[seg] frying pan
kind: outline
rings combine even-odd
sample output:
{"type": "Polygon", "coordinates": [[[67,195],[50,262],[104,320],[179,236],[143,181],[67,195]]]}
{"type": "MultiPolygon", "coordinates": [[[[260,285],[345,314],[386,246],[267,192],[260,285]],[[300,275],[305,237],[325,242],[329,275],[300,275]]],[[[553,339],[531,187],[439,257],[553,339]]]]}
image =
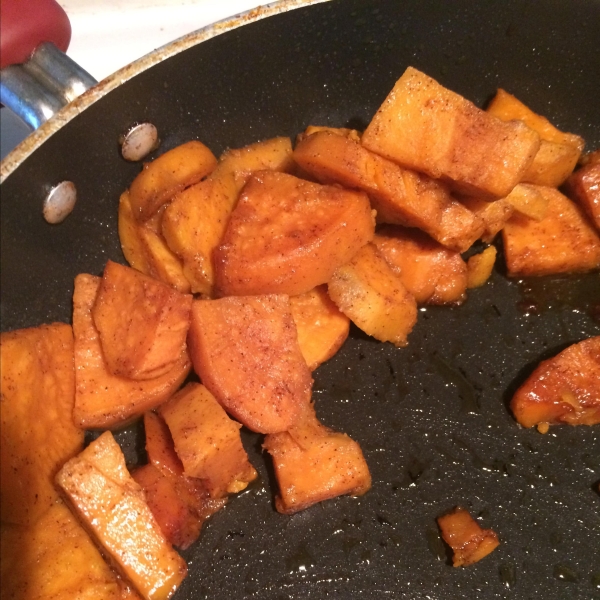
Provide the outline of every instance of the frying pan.
{"type": "MultiPolygon", "coordinates": [[[[361,499],[344,497],[317,505],[293,516],[281,516],[273,508],[274,479],[258,435],[243,431],[243,440],[261,479],[206,522],[200,540],[184,553],[191,573],[174,597],[178,600],[197,598],[504,598],[587,599],[600,597],[600,432],[598,427],[555,427],[546,435],[519,427],[506,407],[511,395],[539,361],[586,337],[599,334],[598,309],[600,290],[598,274],[520,282],[507,279],[500,262],[485,287],[471,291],[464,306],[423,309],[405,350],[371,340],[355,329],[339,353],[315,372],[314,396],[318,416],[328,426],[345,432],[361,444],[373,476],[373,489],[361,499]],[[499,534],[501,547],[476,565],[455,570],[438,533],[435,517],[460,504],[499,534]]],[[[198,137],[216,153],[274,135],[294,135],[310,124],[364,126],[405,68],[411,64],[482,106],[500,85],[565,130],[584,136],[590,149],[600,146],[600,3],[595,0],[396,1],[335,0],[289,10],[290,4],[229,24],[196,36],[206,41],[178,52],[188,41],[162,51],[121,73],[122,86],[112,81],[74,109],[87,108],[59,128],[56,118],[12,155],[3,167],[1,238],[1,315],[3,331],[70,318],[73,277],[80,272],[100,274],[107,259],[123,261],[117,235],[117,199],[140,169],[120,159],[117,139],[133,122],[150,121],[157,126],[163,142],[158,153],[198,137]],[[66,222],[51,227],[41,219],[41,201],[48,187],[66,178],[75,182],[80,200],[66,222]]],[[[139,460],[144,436],[134,426],[117,434],[130,464],[139,460]]]]}

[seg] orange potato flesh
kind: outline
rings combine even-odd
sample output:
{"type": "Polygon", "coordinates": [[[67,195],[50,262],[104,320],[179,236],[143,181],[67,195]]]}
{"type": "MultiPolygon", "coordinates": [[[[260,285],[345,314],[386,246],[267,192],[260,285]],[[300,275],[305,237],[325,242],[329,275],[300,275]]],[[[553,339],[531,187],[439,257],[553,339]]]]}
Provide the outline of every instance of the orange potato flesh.
{"type": "Polygon", "coordinates": [[[474,197],[466,197],[461,199],[461,202],[472,212],[481,218],[485,226],[481,239],[487,243],[491,243],[499,231],[501,231],[505,224],[512,215],[515,210],[513,204],[508,200],[509,197],[490,202],[485,201],[474,197]]]}
{"type": "Polygon", "coordinates": [[[574,425],[583,424],[591,425],[600,423],[600,336],[591,338],[570,346],[552,358],[541,362],[514,395],[511,401],[511,408],[517,421],[525,427],[548,424],[566,423],[574,425]]]}
{"type": "Polygon", "coordinates": [[[140,226],[135,217],[132,209],[128,190],[121,194],[119,202],[118,219],[118,230],[122,251],[128,263],[134,268],[144,273],[149,274],[150,267],[139,232],[140,226]]]}
{"type": "Polygon", "coordinates": [[[501,88],[488,107],[486,111],[504,121],[510,121],[519,120],[538,133],[541,139],[541,145],[532,163],[522,177],[523,182],[552,187],[557,187],[563,183],[573,170],[580,156],[584,146],[584,142],[582,138],[574,134],[562,132],[552,125],[546,118],[535,113],[515,97],[501,88]]]}
{"type": "Polygon", "coordinates": [[[292,514],[319,502],[343,495],[361,496],[371,488],[371,478],[369,470],[359,445],[345,434],[335,432],[324,426],[317,420],[313,407],[309,404],[297,424],[288,431],[266,436],[263,446],[272,457],[279,489],[275,503],[278,511],[285,514],[292,514]]]}
{"type": "Polygon", "coordinates": [[[80,519],[115,566],[134,586],[146,600],[165,600],[171,597],[187,574],[187,565],[167,541],[146,502],[142,489],[132,478],[127,470],[123,453],[110,432],[105,432],[88,446],[81,454],[66,463],[57,476],[57,481],[80,519]]]}
{"type": "Polygon", "coordinates": [[[240,436],[240,424],[230,419],[212,394],[202,385],[190,382],[160,408],[160,414],[167,424],[172,435],[175,449],[183,465],[185,475],[203,480],[212,498],[221,498],[230,493],[237,493],[246,488],[249,482],[257,478],[257,473],[249,461],[240,436]]]}
{"type": "Polygon", "coordinates": [[[458,507],[450,513],[436,518],[444,540],[453,550],[453,567],[467,566],[477,562],[492,552],[500,543],[495,532],[490,529],[482,529],[465,508],[458,507]]]}
{"type": "Polygon", "coordinates": [[[141,173],[135,178],[130,187],[129,192],[130,201],[133,215],[138,221],[143,222],[149,219],[173,196],[184,188],[201,180],[213,170],[217,162],[213,154],[205,145],[198,141],[189,141],[166,152],[152,162],[145,164],[141,173]]]}
{"type": "Polygon", "coordinates": [[[192,307],[192,319],[188,341],[194,368],[202,382],[233,417],[250,429],[262,433],[273,433],[289,429],[310,399],[312,380],[310,372],[299,348],[296,329],[290,310],[288,297],[284,295],[232,297],[215,300],[195,300],[192,307]]]}
{"type": "Polygon", "coordinates": [[[540,222],[546,216],[549,202],[546,196],[542,194],[539,187],[531,184],[518,184],[504,200],[511,204],[514,210],[522,215],[540,222]]]}
{"type": "Polygon", "coordinates": [[[397,82],[362,136],[362,144],[368,149],[404,166],[447,181],[458,191],[491,200],[506,196],[520,180],[532,161],[540,145],[539,135],[521,122],[505,122],[481,110],[461,96],[445,88],[431,78],[410,66],[397,82]]]}
{"type": "Polygon", "coordinates": [[[589,163],[572,174],[567,183],[567,187],[570,197],[578,203],[589,216],[596,227],[600,232],[600,159],[596,162],[589,163]]]}
{"type": "Polygon", "coordinates": [[[177,477],[183,474],[183,466],[175,450],[171,434],[167,425],[162,417],[155,413],[148,411],[144,415],[145,447],[148,461],[166,476],[173,476],[177,477]]]}
{"type": "Polygon", "coordinates": [[[183,353],[169,372],[157,378],[140,381],[113,375],[107,370],[98,333],[93,321],[91,313],[100,284],[101,278],[86,274],[76,276],[73,300],[73,321],[75,365],[75,403],[73,411],[73,420],[79,428],[108,428],[121,426],[140,416],[145,412],[164,402],[182,383],[191,369],[191,363],[187,352],[183,353]]]}
{"type": "Polygon", "coordinates": [[[58,499],[58,493],[54,485],[54,477],[64,462],[78,453],[83,446],[83,432],[75,426],[71,418],[75,393],[75,377],[73,355],[73,334],[70,325],[57,323],[0,334],[1,388],[0,409],[0,513],[2,522],[25,525],[33,523],[58,499]]]}
{"type": "Polygon", "coordinates": [[[497,250],[494,246],[490,246],[480,253],[471,256],[467,262],[467,287],[470,289],[484,285],[491,275],[497,254],[497,250]]]}
{"type": "Polygon", "coordinates": [[[343,136],[355,141],[360,141],[361,133],[355,129],[324,126],[317,126],[309,125],[302,134],[299,134],[297,141],[298,142],[302,141],[305,137],[322,131],[326,131],[338,135],[343,136]]]}
{"type": "Polygon", "coordinates": [[[367,196],[363,193],[317,184],[299,179],[291,175],[269,171],[261,171],[253,175],[248,181],[232,214],[221,245],[215,251],[216,288],[218,295],[300,294],[328,281],[335,269],[349,260],[359,248],[373,238],[374,220],[367,196]]]}
{"type": "Polygon", "coordinates": [[[308,292],[298,296],[290,297],[290,305],[292,316],[296,325],[299,347],[306,362],[311,372],[336,353],[348,337],[350,321],[337,307],[328,296],[325,286],[319,286],[308,292]]]}
{"type": "Polygon", "coordinates": [[[186,339],[189,326],[192,296],[181,294],[168,286],[131,268],[108,260],[92,311],[92,317],[99,335],[106,364],[111,374],[142,380],[155,378],[167,374],[186,350],[186,339]]]}
{"type": "Polygon", "coordinates": [[[467,273],[466,265],[458,252],[443,247],[420,231],[394,226],[386,226],[377,231],[373,243],[383,257],[397,272],[404,285],[420,304],[460,304],[466,299],[467,273]]]}
{"type": "Polygon", "coordinates": [[[378,252],[373,244],[366,244],[354,257],[350,262],[336,270],[328,285],[329,296],[343,313],[347,315],[354,323],[366,333],[381,341],[390,341],[400,348],[407,345],[407,337],[416,322],[417,310],[415,298],[409,293],[398,275],[378,252]]]}
{"type": "Polygon", "coordinates": [[[0,578],[2,582],[2,599],[33,600],[49,599],[56,600],[122,600],[122,582],[107,564],[89,536],[66,505],[60,500],[55,503],[37,520],[27,527],[2,525],[0,559],[0,578]]]}
{"type": "Polygon", "coordinates": [[[515,214],[506,224],[503,230],[504,250],[509,277],[526,276],[534,276],[574,272],[584,272],[600,267],[600,236],[588,222],[579,207],[554,188],[538,187],[539,191],[548,201],[547,213],[544,219],[538,222],[515,214]]]}

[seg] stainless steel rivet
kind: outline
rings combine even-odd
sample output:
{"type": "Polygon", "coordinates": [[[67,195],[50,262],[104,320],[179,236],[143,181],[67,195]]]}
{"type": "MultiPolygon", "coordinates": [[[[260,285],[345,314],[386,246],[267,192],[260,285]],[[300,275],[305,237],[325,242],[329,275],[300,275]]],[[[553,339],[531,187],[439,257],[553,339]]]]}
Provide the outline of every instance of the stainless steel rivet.
{"type": "Polygon", "coordinates": [[[122,145],[121,150],[123,158],[129,161],[137,161],[141,160],[145,157],[158,146],[158,132],[156,127],[150,123],[142,123],[133,127],[122,137],[121,142],[122,145]]]}
{"type": "Polygon", "coordinates": [[[55,224],[62,222],[72,211],[76,203],[77,195],[75,185],[70,181],[63,181],[51,189],[44,201],[43,208],[43,214],[44,218],[48,223],[55,224]]]}

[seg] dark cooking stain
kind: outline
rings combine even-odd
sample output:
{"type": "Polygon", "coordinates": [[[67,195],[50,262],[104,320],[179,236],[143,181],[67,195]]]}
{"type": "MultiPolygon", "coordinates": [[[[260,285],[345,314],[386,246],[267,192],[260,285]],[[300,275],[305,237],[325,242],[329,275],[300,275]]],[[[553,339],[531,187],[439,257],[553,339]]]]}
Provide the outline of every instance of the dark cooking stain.
{"type": "Polygon", "coordinates": [[[461,412],[470,414],[481,413],[481,407],[473,386],[460,371],[449,364],[437,354],[433,354],[430,358],[431,363],[434,367],[438,374],[442,376],[447,384],[455,387],[461,400],[461,412]]]}
{"type": "Polygon", "coordinates": [[[502,563],[499,568],[499,576],[501,581],[505,587],[509,589],[515,587],[516,583],[516,568],[514,564],[510,563],[502,563]]]}
{"type": "Polygon", "coordinates": [[[436,559],[441,561],[447,559],[447,554],[446,547],[439,534],[439,532],[435,529],[431,528],[426,530],[426,534],[427,544],[430,551],[436,559]]]}
{"type": "Polygon", "coordinates": [[[555,565],[553,572],[553,576],[558,580],[567,582],[571,583],[575,583],[579,581],[579,577],[576,571],[575,571],[570,567],[566,565],[555,565]]]}

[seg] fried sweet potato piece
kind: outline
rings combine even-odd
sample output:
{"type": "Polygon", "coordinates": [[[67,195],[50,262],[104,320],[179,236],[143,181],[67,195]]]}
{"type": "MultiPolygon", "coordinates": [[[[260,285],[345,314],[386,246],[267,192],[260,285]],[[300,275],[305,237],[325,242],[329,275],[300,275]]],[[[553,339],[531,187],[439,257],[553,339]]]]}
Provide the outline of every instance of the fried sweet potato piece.
{"type": "Polygon", "coordinates": [[[521,181],[538,185],[553,187],[557,187],[563,183],[572,172],[580,156],[584,146],[584,139],[574,134],[562,132],[552,125],[546,118],[535,113],[515,97],[502,89],[498,89],[497,94],[487,108],[487,112],[505,121],[519,120],[538,133],[541,139],[540,147],[531,164],[523,175],[521,181]]]}
{"type": "Polygon", "coordinates": [[[88,446],[81,454],[66,463],[57,476],[57,481],[80,519],[115,566],[135,587],[146,600],[163,600],[171,597],[187,574],[187,565],[167,541],[146,503],[143,491],[128,473],[121,450],[110,432],[105,432],[88,446]]]}
{"type": "Polygon", "coordinates": [[[144,165],[142,172],[134,179],[129,190],[130,201],[133,215],[140,222],[146,221],[156,213],[162,205],[172,198],[176,193],[188,186],[198,182],[210,173],[217,164],[216,158],[206,146],[198,141],[189,141],[166,152],[156,159],[144,165]]]}
{"type": "Polygon", "coordinates": [[[540,222],[546,216],[549,202],[547,197],[541,192],[539,187],[531,184],[518,184],[504,200],[511,204],[515,211],[522,215],[540,222]]]}
{"type": "Polygon", "coordinates": [[[361,496],[371,488],[371,478],[369,470],[359,445],[345,434],[336,432],[322,425],[316,417],[313,406],[307,405],[299,422],[285,432],[267,435],[263,445],[272,457],[279,489],[275,504],[278,511],[285,514],[292,514],[319,502],[343,495],[361,496]]]}
{"type": "Polygon", "coordinates": [[[547,213],[544,219],[538,222],[515,214],[506,224],[503,231],[504,250],[509,277],[531,276],[588,271],[600,267],[600,237],[585,217],[579,207],[555,189],[539,186],[539,191],[548,201],[547,213]]]}
{"type": "Polygon", "coordinates": [[[240,492],[253,480],[257,477],[257,472],[250,463],[240,437],[241,425],[228,417],[224,409],[204,385],[190,383],[160,407],[160,414],[166,422],[172,435],[176,451],[183,465],[185,476],[202,479],[213,498],[220,498],[232,493],[240,492]]]}
{"type": "Polygon", "coordinates": [[[93,542],[66,505],[59,499],[37,520],[29,526],[2,526],[0,559],[0,568],[3,599],[38,600],[46,599],[59,600],[122,600],[122,582],[107,564],[93,542]]]}
{"type": "Polygon", "coordinates": [[[374,220],[367,196],[363,193],[308,182],[287,174],[261,170],[249,179],[232,214],[221,245],[215,251],[215,282],[218,295],[300,294],[328,281],[335,269],[349,260],[359,248],[373,238],[374,220]]]}
{"type": "Polygon", "coordinates": [[[597,161],[587,164],[573,173],[568,180],[567,185],[568,195],[579,204],[590,217],[595,225],[596,229],[600,231],[600,156],[597,161]]]}
{"type": "Polygon", "coordinates": [[[445,88],[431,78],[410,66],[397,82],[362,136],[362,144],[367,148],[401,165],[449,182],[457,191],[491,200],[506,196],[520,180],[532,161],[540,145],[539,135],[521,122],[505,122],[481,110],[461,96],[445,88]]]}
{"type": "Polygon", "coordinates": [[[324,126],[319,126],[309,125],[302,134],[298,135],[297,141],[298,143],[308,136],[318,132],[326,131],[338,135],[343,136],[355,141],[359,142],[362,134],[357,130],[349,128],[345,128],[324,126]]]}
{"type": "Polygon", "coordinates": [[[481,218],[484,224],[484,230],[481,239],[487,243],[491,243],[497,234],[504,226],[515,210],[513,205],[508,199],[510,195],[508,197],[490,202],[473,197],[465,197],[460,200],[468,209],[481,218]]]}
{"type": "Polygon", "coordinates": [[[467,566],[477,562],[492,552],[500,543],[497,535],[492,529],[482,529],[479,525],[471,516],[467,510],[461,507],[456,507],[452,512],[436,518],[444,540],[453,550],[453,567],[467,566]]]}
{"type": "Polygon", "coordinates": [[[250,429],[262,433],[272,433],[287,430],[295,422],[303,407],[310,399],[312,379],[299,347],[295,325],[290,310],[288,297],[284,295],[268,295],[266,296],[232,297],[215,300],[195,300],[192,307],[192,319],[188,341],[194,368],[204,384],[231,415],[250,429]]]}
{"type": "Polygon", "coordinates": [[[100,338],[104,358],[108,369],[112,374],[139,380],[152,379],[164,375],[172,369],[186,351],[186,339],[189,326],[192,296],[182,294],[163,283],[128,267],[109,260],[106,264],[101,282],[92,311],[92,317],[100,338]]]}
{"type": "Polygon", "coordinates": [[[493,246],[489,246],[480,253],[472,255],[467,262],[467,287],[470,289],[482,286],[490,278],[497,255],[497,249],[493,246]]]}
{"type": "Polygon", "coordinates": [[[183,466],[175,450],[172,436],[168,427],[163,418],[154,412],[149,411],[144,414],[145,448],[149,463],[156,467],[163,475],[177,477],[183,475],[183,466]]]}
{"type": "Polygon", "coordinates": [[[73,330],[75,337],[74,349],[75,361],[75,403],[73,411],[73,418],[76,425],[82,428],[107,428],[120,426],[140,416],[146,411],[162,403],[181,385],[191,368],[191,364],[187,351],[182,353],[172,368],[162,376],[151,379],[140,381],[113,375],[108,371],[104,358],[98,332],[94,324],[91,313],[101,281],[99,277],[86,274],[76,276],[73,300],[73,330]]]}
{"type": "Polygon", "coordinates": [[[517,421],[525,427],[537,426],[544,433],[549,424],[567,423],[573,425],[583,424],[590,425],[600,423],[600,335],[572,345],[550,359],[541,362],[514,395],[511,401],[511,408],[517,421]]]}
{"type": "Polygon", "coordinates": [[[0,340],[1,385],[0,406],[0,510],[2,522],[26,525],[32,523],[56,501],[58,494],[54,484],[54,477],[64,462],[78,453],[83,446],[83,432],[74,425],[72,418],[75,390],[75,377],[73,355],[73,334],[70,326],[61,323],[1,333],[0,340]]]}
{"type": "Polygon", "coordinates": [[[306,362],[311,372],[336,353],[348,337],[350,320],[342,313],[328,296],[325,286],[319,286],[308,292],[298,296],[290,297],[290,305],[292,316],[296,325],[299,347],[306,362]]]}
{"type": "Polygon", "coordinates": [[[350,262],[336,270],[328,285],[329,296],[343,313],[347,315],[354,323],[366,333],[381,341],[390,341],[400,348],[407,345],[407,337],[416,322],[417,308],[414,296],[406,289],[400,277],[377,251],[372,243],[363,246],[350,262]]]}
{"type": "Polygon", "coordinates": [[[458,252],[445,248],[420,231],[396,226],[385,226],[376,233],[373,243],[383,257],[397,272],[404,285],[420,304],[447,304],[458,305],[466,299],[467,271],[466,264],[458,252]]]}

